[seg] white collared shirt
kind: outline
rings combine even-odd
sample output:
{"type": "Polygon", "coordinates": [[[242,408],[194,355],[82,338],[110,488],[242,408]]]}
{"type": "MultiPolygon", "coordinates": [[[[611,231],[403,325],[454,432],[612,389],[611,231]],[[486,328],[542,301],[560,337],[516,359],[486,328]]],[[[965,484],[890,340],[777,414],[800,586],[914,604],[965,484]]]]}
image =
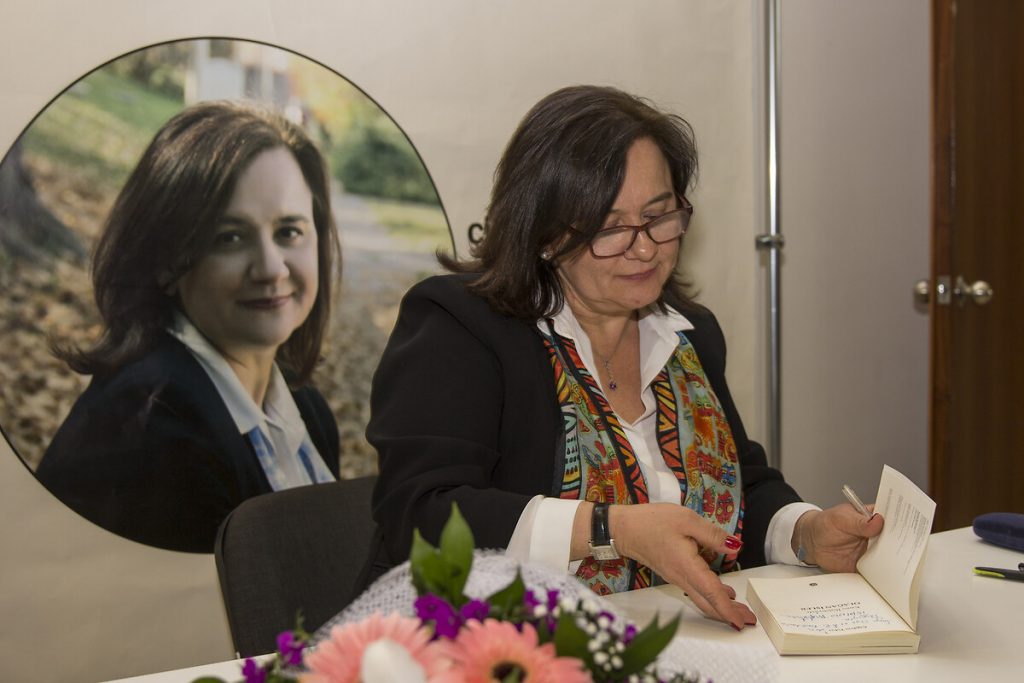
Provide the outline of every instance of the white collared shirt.
{"type": "Polygon", "coordinates": [[[311,441],[304,422],[287,385],[276,363],[272,365],[270,379],[262,408],[258,407],[225,358],[191,322],[184,314],[177,312],[172,326],[168,331],[187,347],[210,378],[229,412],[240,434],[252,443],[273,491],[309,484],[333,481],[334,477],[311,441]]]}
{"type": "MultiPolygon", "coordinates": [[[[667,363],[679,343],[677,332],[693,329],[693,325],[681,314],[670,308],[663,314],[655,305],[643,310],[638,320],[641,366],[640,370],[644,413],[632,423],[619,419],[647,484],[650,501],[680,503],[680,490],[678,480],[663,459],[657,440],[656,425],[656,402],[651,384],[667,363]]],[[[582,501],[537,495],[529,502],[521,514],[505,553],[520,561],[540,564],[555,569],[566,569],[573,574],[579,562],[569,562],[573,522],[577,508],[582,501]]],[[[797,518],[806,511],[819,508],[805,503],[792,503],[777,511],[771,520],[765,542],[765,554],[768,562],[800,564],[792,550],[790,541],[797,518]]],[[[584,365],[595,380],[599,379],[589,338],[568,306],[563,306],[562,310],[552,318],[557,334],[572,339],[584,365]]],[[[544,334],[548,333],[545,321],[538,321],[538,327],[544,334]]],[[[685,440],[686,436],[681,427],[680,439],[685,440]]]]}

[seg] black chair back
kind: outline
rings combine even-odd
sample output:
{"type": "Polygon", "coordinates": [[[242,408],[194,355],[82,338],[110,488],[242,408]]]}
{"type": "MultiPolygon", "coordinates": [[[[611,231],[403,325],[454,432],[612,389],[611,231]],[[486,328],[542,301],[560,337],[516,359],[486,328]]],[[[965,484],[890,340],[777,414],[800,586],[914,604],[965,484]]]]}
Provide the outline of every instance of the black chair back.
{"type": "Polygon", "coordinates": [[[215,548],[215,558],[230,629],[238,656],[245,657],[275,651],[277,634],[294,627],[297,612],[301,609],[306,630],[313,632],[351,602],[361,590],[376,531],[370,512],[370,500],[376,477],[369,477],[301,487],[258,496],[245,501],[226,518],[220,527],[215,548]]]}

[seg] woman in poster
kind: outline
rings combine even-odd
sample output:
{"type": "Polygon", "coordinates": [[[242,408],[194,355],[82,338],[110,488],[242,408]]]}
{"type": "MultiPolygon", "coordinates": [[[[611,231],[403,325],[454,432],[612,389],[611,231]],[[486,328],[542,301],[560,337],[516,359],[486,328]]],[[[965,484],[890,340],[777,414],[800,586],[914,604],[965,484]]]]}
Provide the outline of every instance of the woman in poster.
{"type": "Polygon", "coordinates": [[[41,482],[64,502],[93,522],[124,537],[171,550],[211,552],[220,521],[242,501],[263,492],[336,479],[338,471],[338,431],[326,401],[308,382],[318,360],[329,313],[338,252],[325,163],[302,129],[279,116],[244,104],[215,102],[193,105],[167,122],[154,137],[114,203],[93,259],[93,284],[103,324],[102,334],[91,348],[59,348],[56,353],[76,371],[93,377],[53,439],[36,473],[41,482]]]}

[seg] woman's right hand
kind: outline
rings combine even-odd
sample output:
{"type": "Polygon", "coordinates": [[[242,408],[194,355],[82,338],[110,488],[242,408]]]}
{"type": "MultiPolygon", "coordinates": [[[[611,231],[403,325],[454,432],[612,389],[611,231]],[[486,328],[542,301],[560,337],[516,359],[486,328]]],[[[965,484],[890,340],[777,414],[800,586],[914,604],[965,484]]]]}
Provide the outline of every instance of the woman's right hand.
{"type": "Polygon", "coordinates": [[[632,505],[612,505],[609,509],[609,530],[619,553],[649,567],[666,581],[683,589],[698,607],[708,616],[727,622],[737,630],[756,623],[756,619],[749,607],[735,600],[736,594],[734,589],[722,583],[698,552],[701,547],[721,553],[737,553],[741,546],[739,540],[688,508],[670,503],[651,503],[632,505]]]}

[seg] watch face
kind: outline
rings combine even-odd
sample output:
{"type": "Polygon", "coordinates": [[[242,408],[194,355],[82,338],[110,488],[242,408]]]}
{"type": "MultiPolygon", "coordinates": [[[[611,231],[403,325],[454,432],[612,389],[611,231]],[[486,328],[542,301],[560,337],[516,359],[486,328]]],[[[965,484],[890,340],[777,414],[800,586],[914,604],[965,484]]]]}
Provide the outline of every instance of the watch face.
{"type": "Polygon", "coordinates": [[[591,545],[590,549],[593,557],[599,561],[618,560],[620,558],[613,545],[603,545],[597,546],[591,545]]]}

